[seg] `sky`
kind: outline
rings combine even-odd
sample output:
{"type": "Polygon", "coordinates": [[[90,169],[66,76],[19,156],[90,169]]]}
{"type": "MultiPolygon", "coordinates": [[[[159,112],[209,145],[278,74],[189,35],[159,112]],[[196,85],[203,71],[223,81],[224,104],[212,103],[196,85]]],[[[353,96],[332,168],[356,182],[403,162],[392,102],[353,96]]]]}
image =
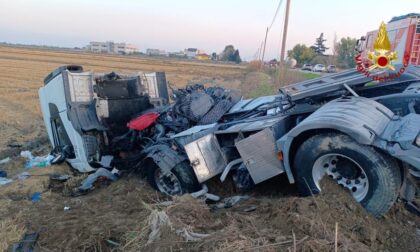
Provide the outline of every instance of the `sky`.
{"type": "MultiPolygon", "coordinates": [[[[0,42],[59,46],[68,47],[83,47],[91,41],[104,41],[125,42],[136,45],[142,52],[151,47],[170,51],[179,51],[189,47],[197,48],[210,53],[215,52],[220,53],[226,45],[231,44],[239,50],[243,59],[250,60],[254,57],[264,38],[266,27],[270,25],[280,0],[70,0],[0,0],[0,42]]],[[[327,46],[331,48],[335,34],[338,40],[343,37],[359,38],[367,32],[378,28],[381,21],[388,22],[392,17],[414,12],[420,13],[420,0],[291,0],[289,24],[286,49],[291,49],[297,42],[311,46],[323,31],[327,46]]],[[[283,0],[279,13],[268,35],[266,54],[266,58],[278,58],[280,53],[281,36],[283,29],[286,0],[283,0]]]]}

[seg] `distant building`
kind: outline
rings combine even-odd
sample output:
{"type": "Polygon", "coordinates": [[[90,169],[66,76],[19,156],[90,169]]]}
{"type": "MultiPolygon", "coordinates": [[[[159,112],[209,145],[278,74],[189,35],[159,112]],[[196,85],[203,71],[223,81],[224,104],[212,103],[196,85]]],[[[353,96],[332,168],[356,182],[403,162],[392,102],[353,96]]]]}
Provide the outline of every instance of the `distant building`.
{"type": "Polygon", "coordinates": [[[180,51],[178,52],[171,52],[169,53],[169,57],[180,58],[185,58],[186,56],[185,52],[184,51],[180,51]]]}
{"type": "Polygon", "coordinates": [[[115,44],[117,48],[116,53],[123,54],[131,54],[138,53],[139,51],[137,47],[133,45],[124,43],[117,43],[115,44]]]}
{"type": "Polygon", "coordinates": [[[197,53],[195,58],[199,60],[208,60],[210,59],[210,55],[209,55],[205,53],[199,53],[198,55],[197,53]]]}
{"type": "Polygon", "coordinates": [[[198,52],[198,49],[196,48],[188,48],[184,50],[185,54],[188,58],[195,58],[198,52]]]}
{"type": "Polygon", "coordinates": [[[146,54],[150,56],[166,56],[169,54],[164,50],[156,49],[152,49],[150,48],[146,50],[146,54]]]}
{"type": "Polygon", "coordinates": [[[138,48],[136,46],[124,43],[115,43],[112,41],[109,41],[105,42],[90,42],[88,46],[85,48],[89,51],[99,53],[106,53],[125,54],[132,54],[138,52],[138,48]]]}

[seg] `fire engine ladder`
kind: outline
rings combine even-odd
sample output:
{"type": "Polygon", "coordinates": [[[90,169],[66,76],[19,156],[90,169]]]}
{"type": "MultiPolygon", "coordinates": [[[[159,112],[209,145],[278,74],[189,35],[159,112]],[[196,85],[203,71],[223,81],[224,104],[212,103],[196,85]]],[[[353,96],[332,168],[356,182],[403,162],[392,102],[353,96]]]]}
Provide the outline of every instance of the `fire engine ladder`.
{"type": "Polygon", "coordinates": [[[410,62],[408,63],[416,65],[420,65],[420,20],[419,20],[417,25],[415,34],[414,34],[412,46],[411,51],[410,62]]]}

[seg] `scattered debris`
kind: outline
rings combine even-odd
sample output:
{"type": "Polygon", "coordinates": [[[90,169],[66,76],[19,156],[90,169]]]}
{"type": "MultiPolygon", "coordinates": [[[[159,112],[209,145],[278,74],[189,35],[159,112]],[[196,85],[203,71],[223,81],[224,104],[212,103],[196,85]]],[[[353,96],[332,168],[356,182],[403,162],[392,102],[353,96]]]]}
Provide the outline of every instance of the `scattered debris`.
{"type": "Polygon", "coordinates": [[[9,183],[13,181],[11,179],[7,179],[7,172],[2,170],[0,170],[0,185],[4,185],[9,183]]]}
{"type": "Polygon", "coordinates": [[[4,164],[8,163],[11,159],[10,157],[7,157],[5,158],[1,160],[0,159],[0,164],[4,164]]]}
{"type": "Polygon", "coordinates": [[[65,175],[55,174],[51,174],[50,177],[51,181],[52,180],[63,182],[67,181],[70,177],[70,175],[65,175]]]}
{"type": "Polygon", "coordinates": [[[109,239],[107,239],[106,242],[112,246],[116,247],[120,246],[120,244],[116,242],[109,239]]]}
{"type": "Polygon", "coordinates": [[[11,148],[20,148],[24,146],[20,144],[19,144],[8,144],[7,146],[11,148]]]}
{"type": "Polygon", "coordinates": [[[201,190],[190,194],[194,198],[198,198],[203,197],[209,200],[215,201],[216,202],[220,200],[220,197],[216,195],[208,193],[208,188],[204,183],[201,190]]]}
{"type": "Polygon", "coordinates": [[[171,223],[168,216],[165,211],[157,211],[155,210],[150,214],[148,223],[150,227],[151,232],[150,232],[147,244],[151,244],[152,243],[160,238],[161,231],[160,231],[162,226],[171,226],[171,223]]]}
{"type": "Polygon", "coordinates": [[[22,181],[25,180],[31,176],[32,175],[28,172],[23,172],[17,175],[17,179],[22,181]]]}
{"type": "Polygon", "coordinates": [[[27,151],[23,151],[19,154],[23,157],[27,159],[27,161],[25,165],[25,168],[42,167],[46,167],[50,165],[51,160],[55,159],[54,158],[54,156],[50,155],[42,156],[38,156],[34,157],[30,151],[26,150],[27,151]]]}
{"type": "Polygon", "coordinates": [[[214,205],[216,206],[213,206],[217,209],[226,208],[230,208],[241,201],[246,200],[250,198],[250,196],[248,196],[244,195],[244,196],[237,195],[235,196],[229,197],[222,199],[222,201],[214,205]]]}
{"type": "Polygon", "coordinates": [[[2,177],[0,177],[0,186],[3,185],[7,184],[11,182],[13,181],[10,179],[9,179],[2,177]]]}
{"type": "Polygon", "coordinates": [[[32,194],[31,199],[32,202],[39,202],[41,200],[42,196],[43,195],[39,192],[34,192],[36,193],[32,194]]]}
{"type": "Polygon", "coordinates": [[[184,227],[183,229],[176,230],[176,232],[177,234],[185,239],[185,241],[189,242],[190,241],[198,241],[209,236],[209,234],[202,234],[193,232],[184,227]]]}
{"type": "Polygon", "coordinates": [[[70,178],[70,176],[68,175],[62,175],[54,173],[52,174],[36,174],[38,175],[31,174],[28,172],[21,172],[23,173],[19,173],[16,177],[17,179],[22,181],[25,180],[30,177],[34,176],[38,177],[42,176],[46,176],[50,177],[50,179],[57,181],[64,182],[70,178]]]}
{"type": "Polygon", "coordinates": [[[7,172],[6,171],[0,170],[0,177],[5,177],[3,178],[7,177],[7,172]]]}
{"type": "Polygon", "coordinates": [[[79,192],[84,193],[91,191],[93,188],[93,184],[97,181],[105,181],[107,180],[112,181],[116,181],[120,177],[119,170],[115,169],[115,168],[110,171],[108,169],[104,168],[100,168],[95,171],[96,172],[91,174],[84,180],[83,180],[79,188],[78,187],[79,192]]]}
{"type": "Polygon", "coordinates": [[[40,234],[37,233],[32,233],[28,234],[25,234],[21,242],[18,243],[13,250],[13,252],[31,252],[35,250],[35,247],[40,234]]]}
{"type": "Polygon", "coordinates": [[[250,206],[245,208],[241,211],[246,212],[252,212],[256,210],[258,208],[255,206],[250,206]]]}

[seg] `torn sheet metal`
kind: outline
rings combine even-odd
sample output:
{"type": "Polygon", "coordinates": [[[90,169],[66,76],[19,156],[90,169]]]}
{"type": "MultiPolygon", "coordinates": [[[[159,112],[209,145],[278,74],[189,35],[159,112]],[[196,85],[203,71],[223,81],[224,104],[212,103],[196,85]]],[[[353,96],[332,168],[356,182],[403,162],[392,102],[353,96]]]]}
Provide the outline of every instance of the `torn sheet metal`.
{"type": "Polygon", "coordinates": [[[252,121],[248,121],[241,123],[236,124],[226,129],[217,131],[214,133],[219,134],[233,133],[242,132],[247,132],[261,130],[265,128],[271,127],[277,123],[282,119],[284,119],[281,117],[277,117],[275,118],[261,119],[252,121]]]}
{"type": "Polygon", "coordinates": [[[256,108],[275,101],[276,97],[278,97],[277,95],[273,95],[271,96],[264,96],[251,99],[249,99],[241,100],[234,105],[228,112],[228,114],[232,114],[235,113],[248,111],[252,110],[256,108]]]}

